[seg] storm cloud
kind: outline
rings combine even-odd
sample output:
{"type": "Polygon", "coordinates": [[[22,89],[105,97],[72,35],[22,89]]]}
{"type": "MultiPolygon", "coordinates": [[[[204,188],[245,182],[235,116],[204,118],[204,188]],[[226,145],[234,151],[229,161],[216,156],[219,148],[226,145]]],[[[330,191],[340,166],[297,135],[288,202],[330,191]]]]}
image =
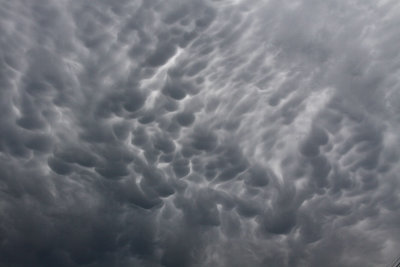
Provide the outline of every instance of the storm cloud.
{"type": "Polygon", "coordinates": [[[0,0],[0,266],[18,267],[53,266],[107,267],[111,266],[178,267],[203,266],[388,266],[400,253],[400,116],[400,55],[397,50],[400,37],[400,5],[394,0],[283,1],[279,0],[102,0],[84,1],[62,0],[0,0]]]}

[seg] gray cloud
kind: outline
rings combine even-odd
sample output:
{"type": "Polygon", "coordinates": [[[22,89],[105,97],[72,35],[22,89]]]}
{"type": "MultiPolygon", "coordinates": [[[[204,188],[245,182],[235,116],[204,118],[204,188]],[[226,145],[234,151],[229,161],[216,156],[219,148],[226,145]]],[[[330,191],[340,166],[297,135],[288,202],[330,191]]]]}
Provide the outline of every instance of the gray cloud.
{"type": "Polygon", "coordinates": [[[399,202],[399,118],[398,67],[400,60],[397,51],[399,6],[393,1],[293,1],[233,0],[169,1],[149,0],[97,1],[3,0],[0,4],[0,266],[273,266],[386,266],[400,253],[399,202]]]}

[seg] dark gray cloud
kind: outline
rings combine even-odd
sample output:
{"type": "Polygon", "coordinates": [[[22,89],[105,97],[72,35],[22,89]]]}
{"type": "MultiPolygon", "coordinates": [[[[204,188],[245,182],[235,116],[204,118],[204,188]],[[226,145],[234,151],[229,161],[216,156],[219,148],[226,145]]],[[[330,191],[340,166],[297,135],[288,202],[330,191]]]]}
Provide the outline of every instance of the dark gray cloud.
{"type": "Polygon", "coordinates": [[[63,1],[41,0],[0,0],[0,266],[147,266],[151,267],[224,266],[387,266],[400,253],[399,146],[399,58],[397,50],[400,9],[395,1],[350,1],[204,0],[196,1],[127,0],[63,1]]]}

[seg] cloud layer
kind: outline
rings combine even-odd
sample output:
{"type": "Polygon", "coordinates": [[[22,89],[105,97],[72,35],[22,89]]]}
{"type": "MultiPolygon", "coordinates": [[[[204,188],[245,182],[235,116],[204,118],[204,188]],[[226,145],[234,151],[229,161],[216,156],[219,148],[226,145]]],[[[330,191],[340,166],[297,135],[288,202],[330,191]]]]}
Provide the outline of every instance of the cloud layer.
{"type": "Polygon", "coordinates": [[[147,267],[228,266],[387,266],[400,252],[399,115],[400,110],[399,75],[400,58],[398,50],[400,8],[396,1],[365,1],[191,0],[118,0],[73,1],[69,0],[0,0],[0,266],[143,266],[147,267]]]}

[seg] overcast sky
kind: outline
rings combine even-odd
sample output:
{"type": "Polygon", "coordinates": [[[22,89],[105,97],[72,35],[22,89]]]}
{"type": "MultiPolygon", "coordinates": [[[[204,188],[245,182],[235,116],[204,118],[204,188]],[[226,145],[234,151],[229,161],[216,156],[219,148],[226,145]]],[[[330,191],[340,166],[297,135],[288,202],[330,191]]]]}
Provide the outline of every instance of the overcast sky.
{"type": "Polygon", "coordinates": [[[400,52],[400,3],[394,0],[35,0],[0,0],[0,267],[204,267],[278,267],[293,266],[316,267],[349,267],[388,266],[400,253],[400,52]]]}

